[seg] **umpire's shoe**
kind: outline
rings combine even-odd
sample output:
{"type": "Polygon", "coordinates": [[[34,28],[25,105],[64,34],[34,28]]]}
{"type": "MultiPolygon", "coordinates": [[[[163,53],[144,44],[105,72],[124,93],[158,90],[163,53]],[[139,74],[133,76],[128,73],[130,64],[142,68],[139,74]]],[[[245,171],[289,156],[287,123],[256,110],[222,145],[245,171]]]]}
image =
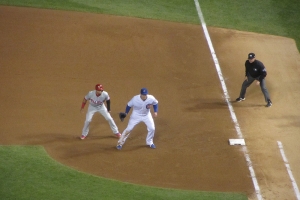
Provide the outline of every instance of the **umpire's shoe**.
{"type": "Polygon", "coordinates": [[[266,107],[271,107],[272,105],[272,104],[271,100],[268,100],[267,103],[266,107]]]}
{"type": "Polygon", "coordinates": [[[246,99],[244,98],[240,97],[236,99],[237,102],[244,101],[246,99]]]}

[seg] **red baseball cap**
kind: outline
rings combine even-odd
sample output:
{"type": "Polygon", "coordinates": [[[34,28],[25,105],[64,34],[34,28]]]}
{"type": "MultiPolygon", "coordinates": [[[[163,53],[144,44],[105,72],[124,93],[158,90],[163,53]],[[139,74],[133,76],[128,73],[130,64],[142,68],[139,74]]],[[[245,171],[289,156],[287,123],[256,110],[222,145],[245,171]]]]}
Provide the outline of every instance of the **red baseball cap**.
{"type": "Polygon", "coordinates": [[[103,85],[99,84],[98,83],[95,87],[96,90],[99,91],[103,91],[103,85]]]}

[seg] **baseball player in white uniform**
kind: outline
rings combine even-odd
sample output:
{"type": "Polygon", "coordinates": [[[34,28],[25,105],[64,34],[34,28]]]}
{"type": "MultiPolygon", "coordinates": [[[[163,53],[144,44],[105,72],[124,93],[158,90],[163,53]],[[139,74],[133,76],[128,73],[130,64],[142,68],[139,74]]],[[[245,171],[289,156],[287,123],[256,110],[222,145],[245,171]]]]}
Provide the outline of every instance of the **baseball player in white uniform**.
{"type": "Polygon", "coordinates": [[[126,140],[135,126],[141,122],[143,122],[146,124],[148,133],[146,139],[146,145],[147,145],[151,148],[155,149],[156,147],[153,142],[154,135],[155,131],[155,126],[153,118],[150,111],[151,106],[153,105],[154,113],[154,117],[157,117],[158,107],[158,102],[156,98],[152,95],[148,94],[148,92],[147,88],[142,88],[140,94],[133,97],[128,103],[125,111],[126,115],[128,114],[132,106],[133,110],[129,120],[127,127],[123,132],[119,140],[116,149],[121,150],[126,140]]]}
{"type": "Polygon", "coordinates": [[[99,112],[108,122],[112,131],[116,137],[120,138],[121,134],[119,133],[118,128],[115,123],[109,112],[110,112],[110,98],[107,92],[103,90],[103,85],[99,84],[95,85],[95,90],[91,91],[89,91],[87,95],[84,97],[80,111],[82,112],[87,101],[89,101],[88,112],[87,110],[86,118],[82,132],[81,139],[85,139],[87,137],[89,130],[89,126],[93,116],[96,112],[99,112]],[[106,102],[107,108],[104,103],[104,102],[106,102]]]}

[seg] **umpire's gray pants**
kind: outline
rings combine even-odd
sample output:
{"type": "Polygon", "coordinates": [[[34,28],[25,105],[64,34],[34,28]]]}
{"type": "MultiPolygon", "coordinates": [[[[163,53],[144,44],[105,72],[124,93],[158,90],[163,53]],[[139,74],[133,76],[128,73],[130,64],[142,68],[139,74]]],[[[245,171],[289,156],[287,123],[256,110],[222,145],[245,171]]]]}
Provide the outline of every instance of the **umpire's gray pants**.
{"type": "MultiPolygon", "coordinates": [[[[247,75],[248,80],[245,80],[242,85],[241,91],[240,92],[240,96],[241,98],[245,98],[246,93],[246,89],[256,80],[259,80],[259,77],[255,78],[254,78],[249,75],[248,77],[247,75]]],[[[266,101],[270,100],[270,97],[268,91],[266,87],[265,79],[262,79],[262,81],[260,83],[261,90],[264,95],[265,101],[268,102],[266,101]]]]}

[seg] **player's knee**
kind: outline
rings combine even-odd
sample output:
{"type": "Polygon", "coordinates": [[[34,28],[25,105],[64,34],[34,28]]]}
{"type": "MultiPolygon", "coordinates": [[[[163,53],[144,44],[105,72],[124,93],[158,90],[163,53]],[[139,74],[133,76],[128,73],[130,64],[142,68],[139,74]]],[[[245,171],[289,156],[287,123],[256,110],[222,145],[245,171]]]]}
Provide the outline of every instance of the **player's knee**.
{"type": "Polygon", "coordinates": [[[132,130],[132,128],[128,128],[128,126],[125,130],[125,132],[131,132],[132,130]]]}
{"type": "Polygon", "coordinates": [[[150,132],[154,132],[155,131],[155,127],[152,127],[147,130],[150,132]]]}
{"type": "Polygon", "coordinates": [[[90,120],[86,120],[85,123],[90,123],[92,121],[90,120]]]}
{"type": "Polygon", "coordinates": [[[105,116],[105,118],[108,122],[113,121],[112,117],[107,116],[106,118],[105,116]]]}

